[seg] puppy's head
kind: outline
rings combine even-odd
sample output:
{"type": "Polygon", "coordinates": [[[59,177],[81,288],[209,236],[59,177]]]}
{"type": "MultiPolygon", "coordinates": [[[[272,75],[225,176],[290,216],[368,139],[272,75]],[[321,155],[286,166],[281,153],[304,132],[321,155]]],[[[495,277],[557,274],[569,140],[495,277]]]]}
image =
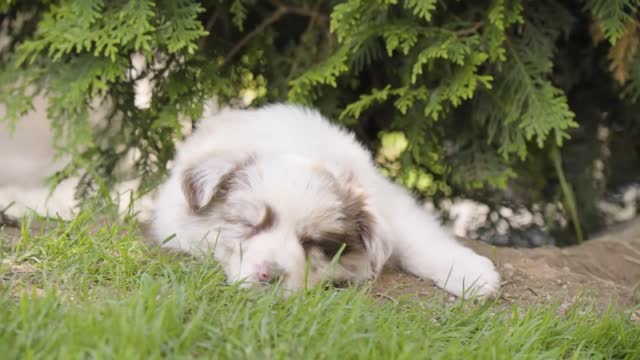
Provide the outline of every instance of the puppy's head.
{"type": "Polygon", "coordinates": [[[192,220],[190,224],[207,237],[204,241],[215,244],[216,258],[220,260],[229,281],[241,281],[247,285],[280,282],[285,289],[294,290],[326,280],[336,282],[358,282],[373,277],[382,267],[375,230],[376,222],[368,207],[366,196],[350,177],[334,173],[325,167],[295,155],[252,155],[227,154],[210,156],[183,171],[183,190],[192,220]]]}

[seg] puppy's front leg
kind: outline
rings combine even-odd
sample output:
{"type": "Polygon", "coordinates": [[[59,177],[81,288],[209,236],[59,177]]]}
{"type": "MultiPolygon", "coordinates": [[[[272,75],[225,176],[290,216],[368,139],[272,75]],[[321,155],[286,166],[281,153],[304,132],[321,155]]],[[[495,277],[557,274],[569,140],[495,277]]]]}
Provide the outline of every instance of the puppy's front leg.
{"type": "Polygon", "coordinates": [[[405,271],[422,278],[432,279],[436,285],[457,296],[470,297],[475,296],[484,297],[494,295],[499,288],[500,278],[492,262],[487,258],[479,255],[456,241],[454,237],[441,227],[437,220],[421,209],[409,195],[396,193],[393,208],[389,215],[391,221],[393,237],[393,258],[401,267],[405,271]]]}

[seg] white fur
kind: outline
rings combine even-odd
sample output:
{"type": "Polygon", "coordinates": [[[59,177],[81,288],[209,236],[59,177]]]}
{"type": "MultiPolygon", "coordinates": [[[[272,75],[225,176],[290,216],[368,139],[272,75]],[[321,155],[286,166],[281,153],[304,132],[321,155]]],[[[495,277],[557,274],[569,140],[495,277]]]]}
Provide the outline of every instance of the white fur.
{"type": "Polygon", "coordinates": [[[155,203],[155,218],[151,228],[158,243],[175,234],[164,246],[192,253],[214,253],[215,258],[222,264],[229,281],[256,282],[255,270],[268,263],[283,272],[285,288],[298,289],[304,286],[307,257],[295,233],[309,219],[322,219],[324,226],[331,226],[332,207],[340,202],[329,189],[329,184],[318,176],[314,169],[321,167],[332,173],[352,191],[360,192],[366,199],[366,210],[372,215],[374,227],[367,246],[368,262],[354,260],[352,267],[344,266],[330,274],[326,263],[306,279],[315,282],[328,278],[357,281],[375,277],[383,265],[391,263],[416,276],[433,280],[440,287],[457,296],[473,294],[481,296],[493,295],[499,288],[499,276],[490,260],[461,245],[415,202],[407,191],[383,177],[374,166],[368,153],[350,134],[331,124],[317,112],[292,105],[273,105],[255,110],[228,110],[202,121],[200,126],[179,149],[170,177],[160,190],[155,203]],[[193,214],[183,192],[183,177],[187,169],[197,169],[196,179],[204,184],[202,191],[197,193],[197,201],[206,204],[215,188],[216,181],[233,166],[251,155],[257,159],[243,174],[244,187],[229,200],[248,222],[257,221],[263,216],[265,202],[273,207],[278,218],[275,227],[246,240],[240,227],[213,215],[205,221],[193,214]]]}

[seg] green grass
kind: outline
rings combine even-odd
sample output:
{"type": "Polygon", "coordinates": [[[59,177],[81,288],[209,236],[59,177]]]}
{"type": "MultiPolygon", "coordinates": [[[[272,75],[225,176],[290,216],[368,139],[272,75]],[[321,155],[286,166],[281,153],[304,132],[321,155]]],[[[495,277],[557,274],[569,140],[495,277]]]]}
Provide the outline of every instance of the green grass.
{"type": "Polygon", "coordinates": [[[580,359],[591,358],[640,359],[640,326],[628,319],[628,313],[612,310],[604,314],[576,307],[559,317],[554,306],[527,308],[458,302],[451,304],[429,298],[383,302],[369,295],[366,288],[341,290],[317,288],[284,299],[271,291],[242,290],[225,284],[223,275],[216,263],[168,254],[143,245],[135,223],[97,225],[95,211],[84,211],[72,222],[54,221],[46,230],[32,232],[23,227],[22,240],[16,245],[2,245],[0,268],[0,357],[4,359],[90,358],[145,359],[166,357],[171,359],[196,357],[242,359],[360,358],[373,359],[407,358],[456,359],[580,359]],[[32,269],[32,273],[19,273],[15,269],[32,269]]]}

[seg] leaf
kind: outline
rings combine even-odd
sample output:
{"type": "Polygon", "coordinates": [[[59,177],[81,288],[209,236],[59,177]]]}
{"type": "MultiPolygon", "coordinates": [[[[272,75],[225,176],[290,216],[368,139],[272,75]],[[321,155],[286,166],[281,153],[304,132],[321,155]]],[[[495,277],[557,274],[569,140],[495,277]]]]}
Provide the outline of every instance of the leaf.
{"type": "Polygon", "coordinates": [[[414,15],[419,17],[429,22],[431,21],[433,13],[436,8],[437,0],[405,0],[403,5],[406,9],[410,9],[414,15]]]}
{"type": "Polygon", "coordinates": [[[394,132],[384,132],[380,133],[381,145],[379,151],[379,155],[383,157],[387,161],[396,161],[408,147],[408,141],[404,133],[398,131],[394,132]]]}
{"type": "Polygon", "coordinates": [[[610,61],[609,69],[612,73],[613,78],[622,86],[628,79],[630,69],[629,68],[637,52],[639,39],[638,32],[638,23],[632,20],[628,23],[625,31],[618,41],[609,50],[608,57],[610,61]]]}
{"type": "Polygon", "coordinates": [[[618,40],[622,37],[626,30],[627,24],[633,20],[633,16],[636,8],[640,5],[640,1],[636,0],[585,0],[585,9],[589,11],[598,21],[603,31],[605,36],[611,45],[615,45],[618,40]]]}

